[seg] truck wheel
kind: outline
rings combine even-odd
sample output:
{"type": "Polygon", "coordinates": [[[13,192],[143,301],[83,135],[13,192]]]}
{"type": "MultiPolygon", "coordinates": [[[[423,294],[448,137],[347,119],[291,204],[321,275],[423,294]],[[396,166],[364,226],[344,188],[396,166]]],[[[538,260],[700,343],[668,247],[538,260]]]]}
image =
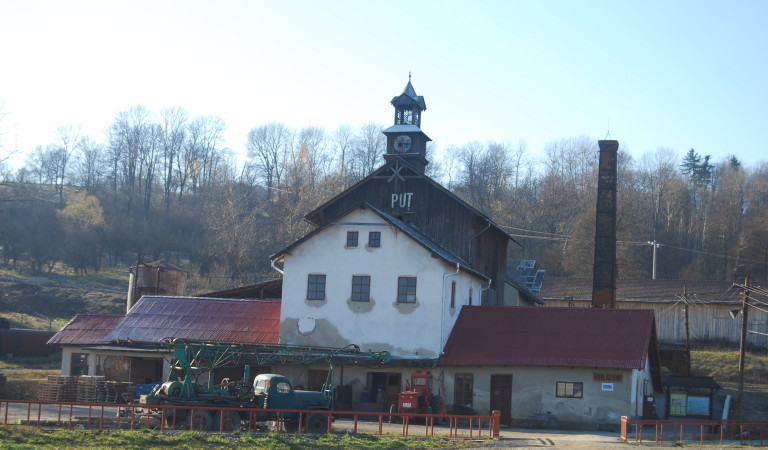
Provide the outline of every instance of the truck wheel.
{"type": "Polygon", "coordinates": [[[176,429],[182,428],[186,422],[186,410],[181,409],[165,408],[165,419],[167,428],[176,429]]]}
{"type": "Polygon", "coordinates": [[[286,432],[295,433],[298,431],[299,425],[297,421],[287,420],[286,419],[283,423],[286,432]]]}
{"type": "Polygon", "coordinates": [[[221,430],[225,432],[235,431],[240,429],[241,421],[240,415],[235,411],[223,410],[225,411],[217,411],[213,417],[213,431],[217,431],[221,430]]]}
{"type": "Polygon", "coordinates": [[[194,410],[190,411],[186,418],[186,429],[190,430],[201,431],[210,431],[212,427],[213,420],[210,411],[206,410],[194,410]]]}
{"type": "Polygon", "coordinates": [[[316,414],[309,414],[306,420],[306,431],[313,433],[324,433],[327,431],[328,421],[328,416],[324,414],[316,414]]]}
{"type": "Polygon", "coordinates": [[[398,416],[393,415],[398,413],[397,405],[393,404],[390,408],[390,414],[394,414],[389,416],[389,423],[395,423],[399,421],[399,420],[398,416]]]}

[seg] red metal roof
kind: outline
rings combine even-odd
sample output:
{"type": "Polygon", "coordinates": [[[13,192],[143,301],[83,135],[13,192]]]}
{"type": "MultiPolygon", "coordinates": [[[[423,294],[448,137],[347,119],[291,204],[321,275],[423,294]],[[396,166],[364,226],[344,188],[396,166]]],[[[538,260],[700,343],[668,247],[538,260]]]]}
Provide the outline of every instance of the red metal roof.
{"type": "Polygon", "coordinates": [[[78,314],[49,340],[47,344],[68,345],[90,345],[104,343],[104,338],[126,315],[82,314],[78,314]]]}
{"type": "Polygon", "coordinates": [[[440,359],[440,365],[495,365],[562,366],[631,369],[644,369],[655,329],[653,309],[620,309],[464,306],[447,342],[444,355],[440,359]]]}
{"type": "MultiPolygon", "coordinates": [[[[714,302],[731,302],[740,303],[740,291],[732,288],[732,283],[720,281],[663,280],[662,280],[616,280],[616,293],[617,301],[670,301],[675,302],[679,300],[684,291],[694,300],[714,302]]],[[[592,300],[592,278],[569,278],[545,277],[539,295],[544,300],[592,300]]]]}
{"type": "Polygon", "coordinates": [[[196,340],[210,340],[261,343],[279,343],[280,301],[274,300],[227,299],[215,298],[152,296],[143,296],[118,325],[105,338],[106,342],[125,341],[153,343],[168,337],[196,340]]]}

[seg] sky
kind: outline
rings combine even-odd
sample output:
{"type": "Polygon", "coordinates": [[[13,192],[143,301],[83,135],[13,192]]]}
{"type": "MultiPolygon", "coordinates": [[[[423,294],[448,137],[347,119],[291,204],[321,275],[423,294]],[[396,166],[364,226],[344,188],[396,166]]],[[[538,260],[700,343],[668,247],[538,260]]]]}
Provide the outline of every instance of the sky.
{"type": "Polygon", "coordinates": [[[118,113],[140,104],[155,112],[176,105],[192,115],[215,115],[227,123],[226,146],[243,155],[248,130],[276,120],[296,129],[317,125],[331,132],[341,124],[393,123],[392,97],[401,94],[411,72],[414,89],[427,101],[421,129],[435,142],[437,153],[471,142],[525,142],[532,155],[541,155],[547,142],[583,136],[619,140],[621,149],[636,157],[665,147],[681,156],[691,148],[717,162],[732,154],[748,166],[767,160],[764,128],[768,123],[768,1],[646,0],[425,1],[311,0],[228,1],[0,0],[0,102],[3,146],[22,155],[54,140],[57,127],[73,124],[98,141],[106,141],[105,131],[118,113]]]}

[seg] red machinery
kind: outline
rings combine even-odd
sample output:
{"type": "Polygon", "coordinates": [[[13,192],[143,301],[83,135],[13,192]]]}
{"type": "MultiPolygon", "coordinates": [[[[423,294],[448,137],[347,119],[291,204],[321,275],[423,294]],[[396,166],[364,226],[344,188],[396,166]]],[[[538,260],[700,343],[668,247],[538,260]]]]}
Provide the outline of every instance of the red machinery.
{"type": "Polygon", "coordinates": [[[416,372],[411,375],[411,380],[406,382],[406,390],[398,394],[397,413],[423,413],[430,414],[436,412],[435,410],[439,407],[440,399],[434,397],[431,387],[432,376],[430,372],[416,372]]]}

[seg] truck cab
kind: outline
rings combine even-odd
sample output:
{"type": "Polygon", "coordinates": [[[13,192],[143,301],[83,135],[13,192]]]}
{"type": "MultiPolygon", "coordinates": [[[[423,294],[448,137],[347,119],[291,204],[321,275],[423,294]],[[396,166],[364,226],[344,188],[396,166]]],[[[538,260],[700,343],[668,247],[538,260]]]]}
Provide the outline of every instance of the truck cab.
{"type": "Polygon", "coordinates": [[[295,391],[290,381],[284,376],[277,374],[260,374],[255,377],[253,384],[253,401],[259,408],[278,409],[298,409],[305,410],[330,409],[329,397],[326,393],[313,391],[295,391]]]}

